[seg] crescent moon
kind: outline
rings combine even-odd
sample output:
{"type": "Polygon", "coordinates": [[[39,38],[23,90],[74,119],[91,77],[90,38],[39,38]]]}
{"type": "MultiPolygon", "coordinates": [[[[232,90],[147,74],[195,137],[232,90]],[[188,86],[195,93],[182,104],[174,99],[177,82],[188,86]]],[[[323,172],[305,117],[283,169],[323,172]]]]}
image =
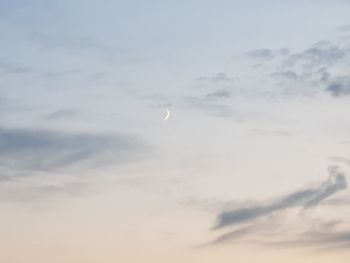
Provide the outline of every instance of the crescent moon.
{"type": "Polygon", "coordinates": [[[170,115],[170,110],[168,109],[166,109],[166,115],[164,119],[163,120],[165,121],[169,119],[170,115]]]}

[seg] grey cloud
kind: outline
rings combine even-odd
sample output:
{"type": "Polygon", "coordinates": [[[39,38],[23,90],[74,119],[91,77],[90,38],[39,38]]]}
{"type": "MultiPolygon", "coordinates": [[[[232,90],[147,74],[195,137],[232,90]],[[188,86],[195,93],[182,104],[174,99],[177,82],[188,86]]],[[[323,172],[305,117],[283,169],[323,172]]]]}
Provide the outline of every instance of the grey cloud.
{"type": "Polygon", "coordinates": [[[276,236],[280,236],[283,231],[284,231],[283,224],[281,216],[272,215],[268,217],[253,223],[235,227],[234,229],[226,233],[220,235],[215,239],[207,245],[221,245],[236,242],[252,242],[262,244],[265,240],[269,240],[270,238],[274,239],[276,236]],[[251,237],[255,237],[252,241],[251,237]]]}
{"type": "Polygon", "coordinates": [[[341,231],[335,231],[324,229],[326,230],[314,231],[308,231],[302,234],[291,240],[282,240],[271,242],[268,241],[262,242],[262,244],[272,246],[270,245],[285,247],[285,246],[290,247],[311,246],[329,250],[340,249],[350,249],[350,232],[345,230],[341,231]]]}
{"type": "Polygon", "coordinates": [[[268,60],[275,58],[277,56],[281,55],[285,55],[289,54],[289,50],[285,48],[280,49],[275,50],[269,49],[257,49],[246,52],[246,55],[250,57],[259,59],[268,60]]]}
{"type": "Polygon", "coordinates": [[[334,79],[330,82],[326,88],[326,91],[331,93],[331,95],[335,97],[339,97],[347,95],[350,95],[350,78],[348,77],[339,77],[335,79],[334,79]]]}
{"type": "Polygon", "coordinates": [[[218,82],[229,82],[233,81],[233,78],[228,77],[226,74],[226,73],[221,72],[219,73],[211,79],[213,80],[211,81],[218,82]]]}
{"type": "Polygon", "coordinates": [[[16,63],[5,61],[7,60],[1,59],[0,60],[0,73],[3,74],[19,74],[32,73],[36,71],[33,68],[16,64],[16,63]]]}
{"type": "Polygon", "coordinates": [[[43,76],[52,79],[59,78],[72,76],[76,76],[84,72],[84,69],[80,68],[67,68],[69,69],[65,69],[58,71],[53,71],[41,70],[37,73],[39,73],[43,76]]]}
{"type": "Polygon", "coordinates": [[[255,228],[251,226],[246,226],[248,227],[244,227],[231,231],[220,236],[210,243],[209,245],[217,245],[222,244],[236,240],[244,236],[253,232],[255,228]]]}
{"type": "Polygon", "coordinates": [[[299,53],[292,54],[285,62],[288,66],[293,66],[299,63],[303,64],[305,66],[318,66],[327,65],[338,62],[343,59],[347,56],[347,49],[341,48],[337,46],[333,45],[317,45],[299,53]]]}
{"type": "Polygon", "coordinates": [[[222,228],[240,223],[249,222],[260,217],[268,215],[272,213],[290,208],[299,206],[305,209],[314,206],[318,204],[328,197],[342,190],[346,189],[347,185],[346,179],[344,175],[338,171],[336,167],[330,167],[329,171],[330,175],[327,181],[326,181],[317,187],[298,191],[278,200],[266,205],[258,205],[250,207],[236,209],[231,211],[221,213],[218,217],[218,222],[214,229],[222,228]]]}
{"type": "Polygon", "coordinates": [[[264,59],[272,59],[274,56],[273,51],[269,49],[255,49],[257,50],[248,51],[246,54],[251,57],[255,58],[264,59]]]}
{"type": "Polygon", "coordinates": [[[350,25],[346,24],[348,25],[343,25],[339,27],[338,26],[338,31],[346,33],[349,33],[350,31],[350,25]]]}
{"type": "Polygon", "coordinates": [[[326,220],[314,219],[312,223],[311,230],[312,231],[325,231],[329,232],[330,231],[335,231],[342,223],[343,225],[343,221],[338,219],[326,220]]]}
{"type": "MultiPolygon", "coordinates": [[[[337,44],[327,41],[320,41],[308,48],[299,52],[290,53],[278,60],[273,60],[277,63],[276,70],[270,74],[271,78],[281,81],[280,85],[286,85],[286,91],[290,94],[298,94],[313,95],[324,91],[329,93],[334,97],[340,97],[350,95],[350,78],[345,75],[340,75],[335,72],[348,71],[348,60],[350,53],[350,47],[347,43],[337,44]],[[298,85],[294,85],[297,80],[298,85]]],[[[276,57],[273,50],[266,49],[251,51],[251,55],[268,57],[271,59],[276,57]]]]}
{"type": "Polygon", "coordinates": [[[296,80],[299,78],[298,74],[290,70],[285,70],[287,71],[281,71],[275,72],[271,74],[271,77],[279,79],[281,79],[296,80]]]}
{"type": "Polygon", "coordinates": [[[45,117],[46,120],[53,120],[64,119],[76,116],[79,113],[75,110],[71,109],[61,109],[63,110],[58,110],[48,114],[45,117]]]}
{"type": "Polygon", "coordinates": [[[320,41],[308,48],[299,52],[290,52],[286,49],[281,49],[277,50],[271,49],[258,49],[250,51],[246,53],[249,57],[266,60],[273,60],[276,64],[271,64],[275,69],[270,75],[271,78],[278,80],[284,89],[280,89],[282,93],[293,94],[314,95],[326,91],[334,97],[350,96],[350,78],[346,76],[342,76],[335,73],[343,70],[348,71],[348,66],[347,62],[350,54],[350,46],[346,43],[335,44],[329,41],[320,41]]]}
{"type": "Polygon", "coordinates": [[[297,73],[296,71],[290,70],[279,70],[274,72],[270,74],[270,78],[271,77],[277,80],[293,82],[297,81],[306,83],[312,86],[315,85],[327,85],[331,79],[331,76],[329,72],[323,67],[314,70],[312,69],[304,69],[297,73]]]}
{"type": "Polygon", "coordinates": [[[330,175],[329,179],[320,186],[312,198],[306,202],[304,206],[305,208],[317,205],[318,204],[330,196],[338,192],[347,188],[347,182],[345,177],[343,174],[339,173],[335,167],[331,167],[330,170],[330,175]]]}
{"type": "Polygon", "coordinates": [[[206,110],[210,112],[214,115],[225,117],[231,117],[233,112],[231,108],[227,105],[220,104],[219,99],[223,99],[231,97],[231,92],[227,89],[231,89],[235,80],[233,77],[229,77],[226,73],[220,72],[212,77],[202,77],[198,78],[196,83],[197,87],[203,88],[207,90],[206,94],[203,94],[196,97],[187,97],[186,100],[192,107],[200,108],[206,110]],[[209,89],[210,93],[207,93],[209,89]]]}
{"type": "MultiPolygon", "coordinates": [[[[219,214],[219,223],[214,229],[233,225],[234,229],[221,235],[207,245],[220,245],[237,241],[252,242],[256,244],[271,246],[291,246],[295,247],[300,246],[306,246],[319,247],[323,249],[348,249],[350,246],[350,232],[344,228],[344,221],[337,219],[326,220],[315,218],[305,218],[305,212],[298,216],[301,221],[308,224],[306,230],[292,232],[290,227],[286,228],[280,214],[273,213],[291,208],[299,207],[304,211],[309,208],[319,204],[334,205],[331,201],[337,199],[324,200],[347,187],[345,176],[334,166],[329,166],[329,178],[317,187],[313,187],[295,192],[283,198],[263,205],[251,205],[244,208],[236,208],[228,212],[219,214]],[[238,223],[245,223],[243,226],[238,223]]],[[[341,205],[348,204],[342,200],[341,205]]]]}
{"type": "Polygon", "coordinates": [[[231,96],[230,92],[229,92],[225,90],[218,90],[220,91],[213,92],[206,95],[207,98],[227,98],[231,96]]]}
{"type": "Polygon", "coordinates": [[[338,245],[342,245],[346,244],[349,248],[350,246],[350,232],[346,231],[340,231],[336,232],[323,232],[309,233],[305,236],[307,241],[308,239],[309,243],[316,244],[316,243],[321,244],[327,244],[327,245],[331,244],[338,245]]]}
{"type": "Polygon", "coordinates": [[[324,83],[328,82],[330,80],[331,76],[329,72],[328,72],[326,68],[322,67],[320,68],[314,73],[318,75],[320,81],[324,83]]]}
{"type": "Polygon", "coordinates": [[[237,241],[253,242],[257,244],[268,246],[293,247],[303,247],[307,246],[318,247],[329,250],[330,249],[342,249],[350,247],[350,232],[345,229],[342,226],[344,222],[337,219],[327,220],[313,219],[308,222],[310,225],[307,230],[293,234],[292,233],[281,235],[286,229],[282,227],[284,225],[280,218],[265,220],[255,224],[250,224],[221,235],[207,245],[221,245],[231,243],[237,241]]]}
{"type": "Polygon", "coordinates": [[[123,135],[109,135],[83,134],[79,133],[75,134],[54,131],[22,129],[8,129],[0,128],[0,165],[2,169],[6,169],[10,174],[21,174],[22,172],[26,174],[31,172],[53,170],[67,168],[85,161],[98,159],[100,156],[101,162],[112,160],[119,162],[123,162],[145,150],[143,142],[138,139],[131,136],[123,135]]]}
{"type": "Polygon", "coordinates": [[[220,72],[215,75],[216,76],[210,77],[201,77],[197,79],[198,81],[208,83],[229,83],[234,81],[234,78],[227,76],[227,74],[223,72],[220,72]]]}

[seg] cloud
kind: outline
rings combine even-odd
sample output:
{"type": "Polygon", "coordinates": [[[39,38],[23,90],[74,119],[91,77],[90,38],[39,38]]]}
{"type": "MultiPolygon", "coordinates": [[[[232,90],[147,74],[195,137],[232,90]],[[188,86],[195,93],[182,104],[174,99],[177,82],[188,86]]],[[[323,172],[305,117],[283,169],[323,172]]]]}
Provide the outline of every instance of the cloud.
{"type": "Polygon", "coordinates": [[[196,80],[199,81],[203,83],[208,83],[206,84],[212,83],[216,84],[221,83],[221,84],[230,83],[234,81],[234,78],[227,76],[227,74],[223,72],[220,72],[218,73],[212,77],[201,77],[196,80]]]}
{"type": "Polygon", "coordinates": [[[346,95],[350,95],[350,78],[348,77],[337,77],[330,82],[326,88],[326,91],[331,93],[332,96],[337,97],[345,96],[346,95]]]}
{"type": "Polygon", "coordinates": [[[63,110],[58,110],[48,114],[45,117],[46,120],[55,120],[64,119],[76,116],[78,112],[76,110],[70,109],[61,109],[63,110]]]}
{"type": "Polygon", "coordinates": [[[332,244],[342,244],[347,243],[347,247],[348,245],[350,248],[350,232],[348,231],[342,231],[344,232],[326,233],[323,232],[319,233],[312,233],[311,236],[314,242],[321,243],[332,244]]]}
{"type": "Polygon", "coordinates": [[[31,67],[24,66],[11,62],[9,62],[3,59],[0,59],[0,74],[23,74],[32,73],[36,71],[31,67]]]}
{"type": "Polygon", "coordinates": [[[317,205],[327,198],[335,194],[340,191],[345,190],[347,187],[347,182],[345,176],[341,173],[338,172],[337,168],[333,167],[330,167],[330,175],[329,179],[320,186],[315,193],[311,199],[307,201],[304,205],[305,208],[311,207],[317,205]]]}
{"type": "MultiPolygon", "coordinates": [[[[339,248],[343,249],[350,247],[350,233],[345,229],[338,230],[343,221],[335,219],[325,221],[317,218],[310,221],[306,220],[309,225],[306,231],[298,232],[296,228],[294,234],[289,224],[287,229],[280,215],[274,212],[283,211],[287,209],[300,207],[304,211],[309,208],[324,203],[328,203],[325,199],[343,190],[347,187],[345,176],[339,171],[337,167],[331,166],[329,169],[329,175],[328,179],[316,187],[312,187],[297,191],[275,201],[265,204],[252,205],[244,208],[240,207],[234,209],[228,212],[221,213],[218,218],[219,222],[214,229],[231,226],[235,229],[221,235],[207,245],[219,245],[242,240],[268,246],[319,246],[330,249],[339,248]]],[[[303,215],[303,222],[305,218],[303,215]]]]}
{"type": "Polygon", "coordinates": [[[257,50],[252,50],[247,52],[246,54],[250,57],[262,59],[270,59],[274,58],[274,55],[272,50],[268,49],[255,49],[257,50]]]}
{"type": "Polygon", "coordinates": [[[347,185],[346,179],[344,175],[338,171],[337,167],[330,167],[329,172],[330,174],[328,179],[317,187],[297,191],[288,195],[287,196],[268,204],[241,208],[236,209],[219,214],[218,218],[218,222],[214,229],[222,228],[241,223],[245,223],[273,213],[279,211],[294,207],[301,207],[306,209],[317,205],[330,196],[342,190],[346,189],[347,185]]]}
{"type": "MultiPolygon", "coordinates": [[[[86,134],[80,133],[72,133],[43,130],[19,129],[8,129],[0,128],[0,165],[2,170],[7,172],[13,176],[19,176],[22,174],[28,174],[32,172],[56,170],[67,168],[90,161],[97,160],[102,163],[110,161],[119,162],[127,161],[131,158],[145,150],[145,146],[142,141],[135,137],[121,134],[115,135],[86,134]]],[[[2,173],[1,177],[6,177],[6,174],[2,173]]]]}
{"type": "Polygon", "coordinates": [[[271,74],[271,77],[279,79],[298,80],[297,79],[299,78],[298,74],[290,70],[287,70],[283,71],[278,71],[271,74]]]}
{"type": "Polygon", "coordinates": [[[14,202],[25,203],[36,201],[40,201],[45,200],[49,197],[73,197],[80,196],[89,191],[86,191],[90,188],[86,183],[77,180],[74,182],[27,182],[21,181],[21,183],[14,181],[8,181],[0,183],[0,201],[14,202]]]}
{"type": "Polygon", "coordinates": [[[234,241],[244,236],[253,232],[255,228],[251,226],[247,226],[247,227],[238,228],[238,229],[231,231],[222,235],[221,235],[209,244],[210,245],[216,245],[234,241]]]}
{"type": "Polygon", "coordinates": [[[265,245],[271,246],[291,247],[295,248],[296,247],[315,246],[320,248],[323,250],[328,249],[326,250],[344,249],[348,250],[350,247],[350,231],[342,230],[333,231],[326,229],[325,230],[313,231],[308,231],[300,235],[293,239],[289,240],[280,240],[269,242],[270,241],[261,242],[265,245]]]}
{"type": "MultiPolygon", "coordinates": [[[[331,166],[329,169],[329,175],[328,179],[316,187],[312,187],[295,192],[272,202],[265,204],[251,205],[247,207],[236,207],[230,211],[219,214],[218,219],[219,223],[215,226],[214,230],[230,226],[234,229],[220,235],[215,239],[206,245],[219,245],[241,241],[268,246],[283,246],[301,247],[310,246],[319,247],[325,249],[348,249],[350,246],[350,233],[346,228],[346,221],[338,219],[325,219],[305,216],[308,208],[321,204],[333,205],[339,205],[338,203],[332,204],[331,201],[336,199],[325,200],[329,197],[343,190],[347,187],[345,176],[339,171],[337,167],[331,166]],[[283,214],[274,212],[280,212],[291,208],[300,208],[303,213],[299,213],[297,220],[295,218],[287,224],[288,217],[283,216],[283,214]],[[294,223],[298,220],[298,224],[294,223]]],[[[340,203],[342,205],[348,205],[348,201],[340,203]]]]}
{"type": "Polygon", "coordinates": [[[230,92],[229,92],[225,90],[218,90],[220,91],[213,92],[206,95],[207,98],[227,98],[231,96],[230,92]]]}
{"type": "Polygon", "coordinates": [[[327,41],[322,41],[317,43],[311,47],[301,52],[292,54],[289,58],[283,62],[288,66],[294,66],[300,64],[305,67],[316,67],[334,64],[346,58],[348,54],[348,48],[344,47],[340,47],[331,43],[327,41]]]}
{"type": "Polygon", "coordinates": [[[213,82],[232,82],[233,80],[233,78],[228,77],[226,74],[226,73],[221,72],[219,73],[215,76],[212,79],[213,82]]]}
{"type": "Polygon", "coordinates": [[[343,25],[339,27],[338,26],[338,31],[342,33],[349,33],[350,31],[350,25],[348,24],[344,25],[343,25]]]}
{"type": "Polygon", "coordinates": [[[303,68],[302,70],[298,69],[299,70],[294,70],[286,69],[278,70],[270,74],[270,77],[277,80],[282,82],[283,85],[287,85],[289,89],[292,88],[296,89],[295,85],[306,84],[306,86],[302,85],[304,89],[308,87],[312,88],[317,87],[317,90],[313,89],[315,94],[316,91],[323,91],[318,87],[325,87],[329,84],[332,79],[331,75],[325,67],[319,67],[321,68],[311,69],[303,68]],[[293,84],[288,86],[288,83],[293,84]]]}
{"type": "Polygon", "coordinates": [[[235,78],[227,76],[227,74],[223,72],[220,72],[215,75],[211,77],[201,77],[196,79],[196,83],[197,87],[205,90],[205,93],[191,97],[185,97],[186,103],[187,103],[196,108],[205,110],[217,116],[226,117],[233,117],[233,111],[230,106],[226,105],[219,100],[224,99],[231,98],[231,93],[228,89],[232,89],[235,78]]]}
{"type": "Polygon", "coordinates": [[[270,49],[257,49],[246,52],[246,54],[248,57],[265,60],[269,60],[274,58],[277,56],[281,55],[285,55],[289,54],[289,50],[285,48],[281,48],[283,49],[274,50],[270,49]]]}
{"type": "Polygon", "coordinates": [[[73,133],[51,130],[18,129],[0,128],[0,200],[7,202],[30,202],[34,201],[45,200],[50,197],[70,197],[79,196],[90,191],[92,185],[87,178],[83,179],[79,176],[80,172],[112,164],[120,165],[135,161],[146,156],[149,149],[145,142],[136,136],[120,134],[73,133]]]}
{"type": "Polygon", "coordinates": [[[332,97],[337,98],[350,95],[350,78],[342,72],[348,72],[348,59],[350,55],[350,47],[347,42],[334,43],[327,41],[320,41],[299,52],[292,52],[268,49],[258,49],[247,52],[248,56],[259,59],[271,60],[270,67],[274,70],[268,75],[273,79],[279,81],[279,85],[282,87],[281,91],[290,94],[316,95],[322,92],[326,92],[332,95],[332,97]],[[284,54],[283,57],[278,55],[284,54]]]}

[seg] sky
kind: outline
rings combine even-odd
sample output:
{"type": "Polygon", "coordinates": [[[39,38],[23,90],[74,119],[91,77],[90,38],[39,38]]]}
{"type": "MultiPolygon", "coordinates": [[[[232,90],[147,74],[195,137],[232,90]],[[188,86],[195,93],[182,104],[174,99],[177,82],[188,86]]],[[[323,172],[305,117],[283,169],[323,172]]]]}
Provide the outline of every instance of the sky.
{"type": "Polygon", "coordinates": [[[350,34],[349,1],[331,0],[288,1],[228,0],[210,1],[186,0],[115,1],[69,0],[0,0],[0,261],[8,263],[110,263],[247,262],[349,263],[350,254],[350,196],[348,184],[350,177],[350,34]]]}

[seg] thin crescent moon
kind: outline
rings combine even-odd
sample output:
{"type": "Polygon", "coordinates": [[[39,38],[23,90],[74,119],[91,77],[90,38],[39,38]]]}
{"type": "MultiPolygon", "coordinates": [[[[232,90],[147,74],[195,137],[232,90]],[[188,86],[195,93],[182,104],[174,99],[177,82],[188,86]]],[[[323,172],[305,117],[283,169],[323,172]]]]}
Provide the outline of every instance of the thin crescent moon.
{"type": "Polygon", "coordinates": [[[164,119],[163,118],[164,121],[168,120],[170,116],[170,112],[169,109],[166,109],[166,115],[164,119]]]}

